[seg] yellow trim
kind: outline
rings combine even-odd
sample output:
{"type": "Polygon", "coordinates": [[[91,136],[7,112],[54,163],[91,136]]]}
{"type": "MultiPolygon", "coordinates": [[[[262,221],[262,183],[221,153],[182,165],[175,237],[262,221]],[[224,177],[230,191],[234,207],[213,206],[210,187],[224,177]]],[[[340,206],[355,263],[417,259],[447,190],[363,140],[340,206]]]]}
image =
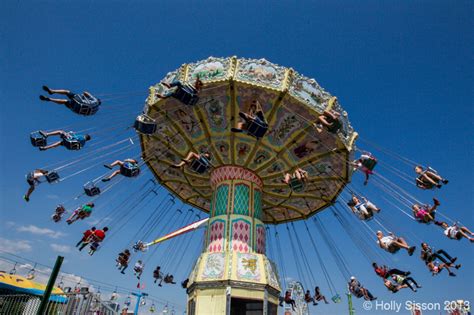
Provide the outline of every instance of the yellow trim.
{"type": "Polygon", "coordinates": [[[334,96],[330,98],[328,102],[328,107],[327,105],[326,110],[331,110],[335,103],[336,103],[337,99],[337,98],[338,97],[334,96]]]}

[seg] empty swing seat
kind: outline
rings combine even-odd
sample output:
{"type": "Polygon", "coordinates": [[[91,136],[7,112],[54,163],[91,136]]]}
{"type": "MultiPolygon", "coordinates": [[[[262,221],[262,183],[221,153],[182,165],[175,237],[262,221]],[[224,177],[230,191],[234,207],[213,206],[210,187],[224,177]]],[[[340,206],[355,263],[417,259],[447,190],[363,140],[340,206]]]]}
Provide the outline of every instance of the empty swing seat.
{"type": "Polygon", "coordinates": [[[294,177],[290,179],[289,184],[290,188],[295,192],[301,192],[305,189],[305,185],[303,181],[298,179],[299,178],[294,177]]]}
{"type": "Polygon", "coordinates": [[[36,132],[32,132],[30,135],[31,144],[35,147],[42,147],[47,145],[47,138],[40,134],[39,131],[34,131],[36,132]]]}
{"type": "Polygon", "coordinates": [[[203,174],[204,173],[209,169],[211,165],[209,160],[206,158],[202,156],[198,159],[194,159],[191,163],[190,168],[195,172],[199,174],[203,174]]]}
{"type": "Polygon", "coordinates": [[[134,124],[134,128],[139,132],[143,134],[150,135],[155,133],[157,128],[157,125],[155,120],[144,114],[142,114],[138,116],[137,117],[134,124]]]}
{"type": "Polygon", "coordinates": [[[252,136],[258,139],[263,137],[266,133],[268,129],[268,125],[266,122],[259,120],[261,119],[256,118],[249,122],[247,126],[247,133],[252,136]]]}
{"type": "Polygon", "coordinates": [[[135,177],[139,175],[140,171],[139,165],[136,163],[128,162],[124,162],[122,166],[120,168],[120,172],[123,176],[128,177],[135,177]]]}
{"type": "Polygon", "coordinates": [[[70,102],[67,104],[70,109],[77,114],[87,116],[95,114],[99,109],[99,107],[101,103],[98,99],[94,97],[90,98],[82,94],[75,94],[72,98],[70,102]]]}
{"type": "Polygon", "coordinates": [[[48,183],[53,183],[58,182],[60,178],[59,174],[55,171],[52,171],[45,175],[45,177],[48,183]]]}
{"type": "Polygon", "coordinates": [[[335,294],[337,295],[334,295],[331,299],[333,302],[337,304],[338,303],[340,303],[342,299],[341,298],[339,294],[335,294]]]}
{"type": "Polygon", "coordinates": [[[93,182],[89,182],[85,184],[83,188],[86,195],[91,197],[94,196],[98,195],[101,193],[100,188],[96,186],[93,182]]]}
{"type": "Polygon", "coordinates": [[[173,93],[172,96],[177,99],[184,104],[189,106],[193,106],[196,105],[199,100],[199,97],[196,90],[192,85],[186,83],[184,84],[177,85],[176,89],[173,93]]]}

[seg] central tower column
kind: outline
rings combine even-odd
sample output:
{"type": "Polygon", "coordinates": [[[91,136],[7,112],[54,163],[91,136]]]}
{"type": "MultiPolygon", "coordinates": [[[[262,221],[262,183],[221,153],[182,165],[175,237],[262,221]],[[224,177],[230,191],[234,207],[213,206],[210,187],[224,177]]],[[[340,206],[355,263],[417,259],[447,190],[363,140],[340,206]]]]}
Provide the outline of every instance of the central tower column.
{"type": "Polygon", "coordinates": [[[247,310],[266,311],[267,314],[276,314],[280,287],[275,265],[265,257],[266,237],[265,225],[262,221],[262,202],[261,198],[263,186],[262,180],[250,170],[239,166],[223,166],[213,170],[210,179],[213,192],[212,196],[209,221],[206,234],[204,251],[199,257],[189,278],[188,297],[188,314],[228,314],[232,313],[245,314],[247,310]]]}

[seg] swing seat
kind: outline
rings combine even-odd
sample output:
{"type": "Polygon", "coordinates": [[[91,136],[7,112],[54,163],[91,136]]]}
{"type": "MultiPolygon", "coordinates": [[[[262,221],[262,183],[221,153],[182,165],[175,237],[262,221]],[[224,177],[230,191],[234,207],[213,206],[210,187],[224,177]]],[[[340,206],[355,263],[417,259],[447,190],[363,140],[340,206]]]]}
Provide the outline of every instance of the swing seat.
{"type": "Polygon", "coordinates": [[[372,220],[374,216],[373,213],[371,214],[370,215],[366,217],[362,215],[359,216],[360,219],[367,222],[372,220]]]}
{"type": "Polygon", "coordinates": [[[156,132],[157,126],[156,121],[148,116],[144,114],[142,114],[138,116],[137,117],[134,124],[134,128],[139,132],[143,134],[150,135],[156,132]]]}
{"type": "Polygon", "coordinates": [[[362,161],[362,166],[364,166],[367,170],[372,171],[375,167],[377,163],[377,160],[373,157],[369,158],[362,161]]]}
{"type": "Polygon", "coordinates": [[[258,139],[262,138],[266,133],[268,130],[268,123],[264,122],[259,119],[254,119],[248,123],[247,126],[247,134],[248,134],[258,139]]]}
{"type": "Polygon", "coordinates": [[[52,171],[48,173],[45,177],[48,183],[53,183],[58,182],[60,178],[59,174],[55,171],[52,171]]]}
{"type": "Polygon", "coordinates": [[[96,186],[93,182],[89,182],[85,184],[83,188],[86,195],[92,197],[100,194],[101,193],[100,188],[96,186]]]}
{"type": "Polygon", "coordinates": [[[30,135],[31,144],[35,147],[42,147],[47,145],[47,138],[40,134],[39,131],[34,131],[36,132],[32,132],[30,135]]]}
{"type": "Polygon", "coordinates": [[[359,218],[360,219],[364,221],[368,221],[372,220],[374,216],[374,212],[370,209],[366,207],[367,210],[369,214],[368,216],[365,216],[361,210],[359,209],[363,206],[367,204],[364,203],[360,205],[358,209],[357,207],[356,209],[357,211],[357,215],[359,218]]]}
{"type": "Polygon", "coordinates": [[[62,143],[65,148],[69,150],[80,150],[82,147],[80,143],[77,139],[73,138],[65,138],[62,143]]]}
{"type": "Polygon", "coordinates": [[[66,212],[66,210],[64,206],[62,205],[58,205],[55,210],[55,213],[60,215],[66,212]]]}
{"type": "Polygon", "coordinates": [[[209,161],[206,158],[202,157],[198,159],[194,159],[191,163],[190,168],[195,172],[199,174],[202,174],[206,172],[210,167],[211,166],[209,161]]]}
{"type": "Polygon", "coordinates": [[[54,214],[53,214],[51,218],[52,218],[52,220],[56,223],[60,222],[62,218],[62,216],[56,213],[54,214]]]}
{"type": "Polygon", "coordinates": [[[85,96],[82,94],[76,94],[71,100],[69,106],[70,109],[74,112],[80,115],[88,116],[93,115],[99,110],[99,107],[101,103],[97,98],[93,97],[94,98],[89,98],[85,96]]]}
{"type": "Polygon", "coordinates": [[[80,290],[80,294],[88,294],[89,292],[89,288],[87,287],[81,287],[80,290]]]}
{"type": "Polygon", "coordinates": [[[327,128],[328,132],[332,133],[336,133],[342,128],[342,124],[340,120],[338,119],[332,121],[333,125],[327,128]]]}
{"type": "Polygon", "coordinates": [[[400,247],[391,246],[390,245],[387,249],[388,252],[392,254],[393,254],[397,253],[400,249],[400,247]]]}
{"type": "Polygon", "coordinates": [[[295,192],[302,192],[305,188],[305,183],[301,180],[295,177],[294,177],[290,179],[289,184],[290,188],[295,192]]]}
{"type": "Polygon", "coordinates": [[[434,189],[436,186],[430,182],[425,180],[423,177],[423,174],[416,179],[416,186],[422,189],[427,189],[425,190],[434,189]]]}
{"type": "Polygon", "coordinates": [[[193,106],[196,105],[199,100],[199,97],[196,90],[192,85],[186,83],[184,84],[175,88],[177,89],[173,92],[172,96],[184,104],[189,106],[193,106]]]}
{"type": "Polygon", "coordinates": [[[97,242],[95,242],[90,245],[90,250],[92,251],[96,251],[100,246],[101,245],[97,242]]]}
{"type": "Polygon", "coordinates": [[[331,299],[335,304],[336,302],[336,304],[341,302],[342,300],[339,294],[334,295],[331,299]]]}
{"type": "Polygon", "coordinates": [[[135,177],[139,175],[140,171],[140,169],[137,163],[125,162],[120,168],[120,174],[126,177],[135,177]]]}

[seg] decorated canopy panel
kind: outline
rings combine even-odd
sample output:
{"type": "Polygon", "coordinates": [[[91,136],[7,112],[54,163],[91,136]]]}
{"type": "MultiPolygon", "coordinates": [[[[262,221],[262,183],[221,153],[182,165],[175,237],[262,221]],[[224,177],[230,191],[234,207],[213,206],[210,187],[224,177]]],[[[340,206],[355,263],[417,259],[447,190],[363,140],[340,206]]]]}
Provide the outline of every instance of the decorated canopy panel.
{"type": "Polygon", "coordinates": [[[356,135],[348,120],[347,115],[335,98],[321,88],[315,80],[307,78],[289,68],[281,67],[262,59],[210,58],[195,63],[183,65],[176,71],[169,73],[162,82],[179,81],[193,83],[197,75],[204,83],[204,89],[200,92],[198,104],[191,106],[186,105],[174,98],[157,98],[167,89],[160,83],[152,86],[143,112],[158,122],[158,129],[154,135],[141,135],[143,157],[160,182],[185,202],[209,212],[212,190],[209,180],[210,173],[198,174],[187,168],[180,169],[170,168],[171,164],[179,163],[190,151],[198,153],[207,152],[211,154],[213,166],[236,165],[250,169],[263,180],[263,221],[267,223],[278,223],[305,218],[323,209],[335,199],[350,177],[348,162],[356,135]],[[263,138],[257,139],[244,133],[234,133],[229,130],[239,122],[239,111],[247,112],[253,100],[258,100],[262,106],[270,128],[263,138]],[[330,108],[341,113],[342,127],[337,134],[317,130],[313,124],[324,110],[330,108]],[[309,182],[304,191],[298,193],[292,191],[282,180],[285,173],[292,173],[297,167],[309,172],[309,182]]]}

